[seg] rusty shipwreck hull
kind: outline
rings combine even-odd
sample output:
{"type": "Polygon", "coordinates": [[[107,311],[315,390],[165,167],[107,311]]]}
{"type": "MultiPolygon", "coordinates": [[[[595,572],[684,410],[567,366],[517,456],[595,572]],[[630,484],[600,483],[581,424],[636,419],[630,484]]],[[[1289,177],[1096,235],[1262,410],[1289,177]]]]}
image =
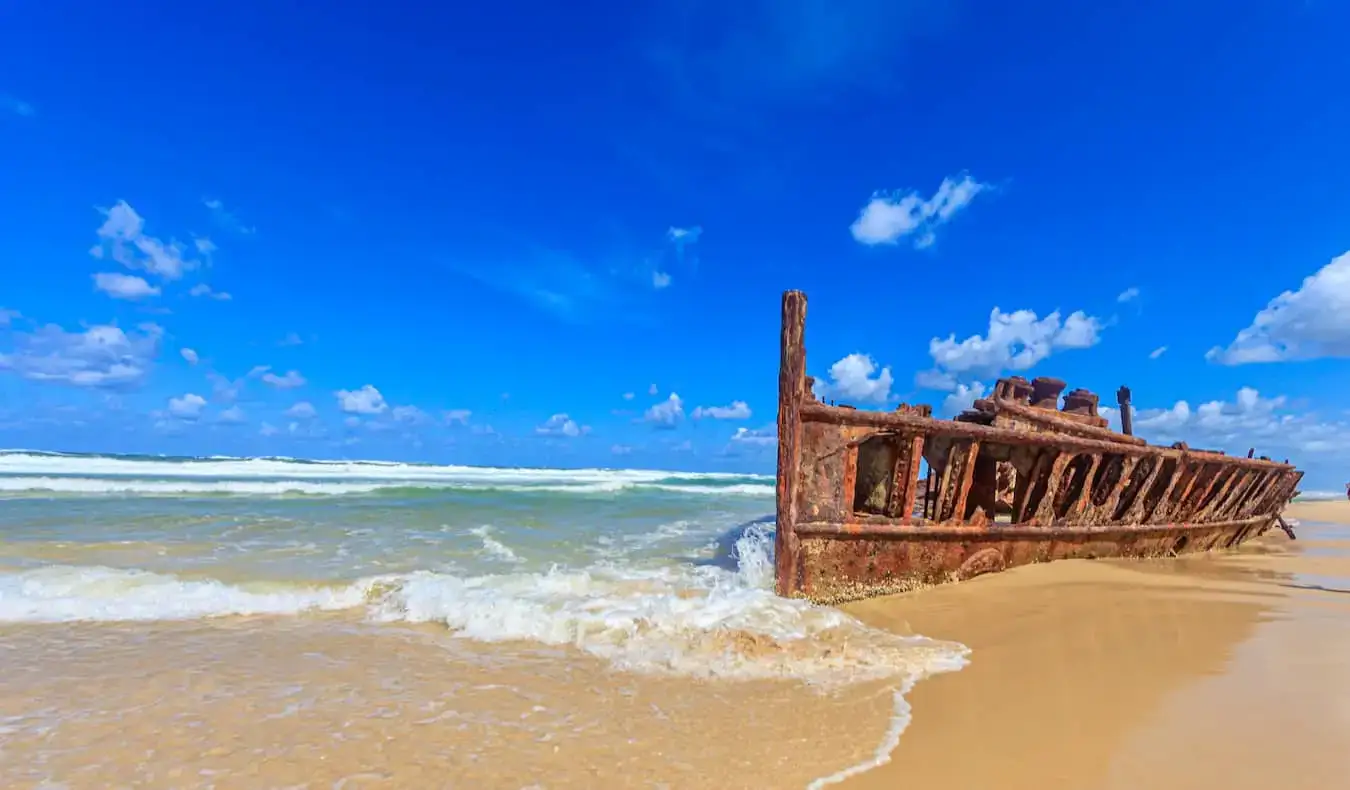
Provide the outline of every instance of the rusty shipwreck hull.
{"type": "MultiPolygon", "coordinates": [[[[1097,412],[1098,396],[1080,388],[1059,399],[1065,383],[1052,379],[1000,379],[991,397],[953,420],[933,419],[930,407],[903,405],[893,412],[866,411],[819,402],[805,373],[804,331],[806,299],[800,291],[783,294],[778,426],[776,578],[777,594],[833,603],[963,579],[1024,564],[1071,558],[1163,556],[1233,547],[1272,528],[1303,475],[1289,463],[1192,449],[1181,443],[1165,448],[1110,429],[1097,412]]],[[[1129,391],[1121,388],[1121,403],[1128,408],[1129,391]]]]}

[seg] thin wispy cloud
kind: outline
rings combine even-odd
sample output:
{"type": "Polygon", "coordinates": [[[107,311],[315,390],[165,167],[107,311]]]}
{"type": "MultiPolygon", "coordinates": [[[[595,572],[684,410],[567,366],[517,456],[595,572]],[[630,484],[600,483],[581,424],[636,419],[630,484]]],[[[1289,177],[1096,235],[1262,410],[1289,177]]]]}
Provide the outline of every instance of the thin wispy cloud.
{"type": "Polygon", "coordinates": [[[209,211],[214,222],[222,228],[243,235],[252,235],[257,231],[254,226],[243,223],[235,213],[225,207],[224,202],[217,198],[203,198],[203,204],[209,211]]]}
{"type": "Polygon", "coordinates": [[[0,93],[0,109],[18,116],[27,118],[36,116],[36,110],[33,105],[14,96],[9,94],[0,93]]]}

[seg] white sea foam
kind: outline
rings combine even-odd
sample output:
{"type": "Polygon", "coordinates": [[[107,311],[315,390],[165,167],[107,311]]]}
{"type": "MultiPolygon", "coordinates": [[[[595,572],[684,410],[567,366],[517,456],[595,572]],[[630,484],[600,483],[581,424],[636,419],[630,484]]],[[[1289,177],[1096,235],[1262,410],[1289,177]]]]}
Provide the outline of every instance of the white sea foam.
{"type": "Polygon", "coordinates": [[[773,496],[774,486],[766,484],[699,485],[695,484],[660,484],[637,481],[613,481],[567,485],[519,485],[484,482],[385,479],[376,481],[351,480],[342,482],[295,479],[275,480],[185,480],[181,479],[159,480],[107,477],[0,476],[0,494],[50,494],[180,496],[207,495],[268,496],[290,495],[333,496],[373,493],[397,489],[407,489],[559,493],[586,495],[640,491],[658,491],[691,495],[738,496],[773,496]]]}
{"type": "Polygon", "coordinates": [[[513,563],[523,562],[521,558],[509,547],[499,541],[492,536],[493,528],[489,525],[484,525],[471,529],[469,532],[481,539],[482,547],[480,554],[499,561],[513,563]]]}
{"type": "Polygon", "coordinates": [[[959,668],[965,660],[963,647],[874,630],[842,612],[776,596],[765,586],[772,566],[768,529],[749,529],[737,544],[738,571],[709,568],[638,569],[610,567],[462,577],[445,573],[423,572],[367,578],[344,586],[240,586],[138,571],[96,567],[52,566],[0,576],[0,622],[112,621],[189,619],[250,614],[291,615],[308,611],[364,608],[375,621],[442,622],[458,637],[487,642],[527,640],[552,645],[570,645],[629,670],[731,678],[794,678],[828,684],[885,678],[903,679],[959,668]]]}

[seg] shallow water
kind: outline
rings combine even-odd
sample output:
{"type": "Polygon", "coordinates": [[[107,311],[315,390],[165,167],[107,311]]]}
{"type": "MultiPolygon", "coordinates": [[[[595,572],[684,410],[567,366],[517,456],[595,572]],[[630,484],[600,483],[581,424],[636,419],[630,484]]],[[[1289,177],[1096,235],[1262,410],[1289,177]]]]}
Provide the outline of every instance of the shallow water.
{"type": "MultiPolygon", "coordinates": [[[[0,699],[23,710],[0,722],[9,742],[0,779],[97,787],[108,770],[146,786],[250,786],[237,772],[261,763],[308,767],[293,774],[279,768],[263,784],[352,781],[363,764],[381,765],[378,776],[397,774],[386,756],[370,752],[339,772],[315,772],[313,761],[332,759],[333,735],[357,727],[364,735],[356,756],[393,736],[421,745],[426,720],[466,722],[498,746],[474,751],[476,786],[521,786],[506,764],[533,765],[526,773],[549,786],[594,780],[535,759],[553,751],[522,745],[520,725],[505,729],[493,696],[463,692],[472,685],[529,688],[540,706],[569,722],[613,716],[615,688],[640,689],[655,710],[684,706],[688,713],[684,757],[647,756],[639,782],[611,776],[610,786],[655,786],[678,777],[712,734],[742,742],[747,760],[782,760],[752,746],[800,736],[800,727],[784,725],[828,695],[860,705],[855,732],[817,739],[796,753],[801,783],[865,761],[905,709],[892,693],[926,675],[963,666],[963,646],[874,629],[839,611],[772,595],[772,480],[759,476],[681,474],[628,470],[530,470],[267,459],[161,459],[0,452],[0,671],[6,679],[0,699]],[[194,749],[208,750],[251,718],[260,731],[307,732],[304,746],[257,746],[193,770],[217,773],[170,773],[194,749]],[[752,696],[800,713],[760,724],[755,735],[734,732],[761,720],[752,696]],[[312,713],[299,731],[266,725],[294,705],[312,713]],[[431,704],[447,695],[462,700],[453,717],[431,704]],[[127,750],[147,749],[160,755],[127,762],[127,750]],[[95,748],[110,737],[125,742],[116,749],[95,748]],[[410,671],[420,691],[407,693],[410,671]]],[[[463,729],[423,745],[448,752],[407,758],[448,768],[468,753],[463,729]]],[[[632,726],[658,733],[665,724],[649,709],[632,726]]],[[[612,732],[575,748],[617,749],[612,732]]],[[[532,705],[511,716],[542,719],[532,705]]],[[[562,734],[526,728],[534,739],[562,734]]]]}

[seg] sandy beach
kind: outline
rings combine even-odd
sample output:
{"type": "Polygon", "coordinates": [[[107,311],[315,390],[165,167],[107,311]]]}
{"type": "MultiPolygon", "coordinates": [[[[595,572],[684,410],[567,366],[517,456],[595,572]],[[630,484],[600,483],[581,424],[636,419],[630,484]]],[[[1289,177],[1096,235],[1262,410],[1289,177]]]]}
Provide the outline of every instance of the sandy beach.
{"type": "Polygon", "coordinates": [[[972,648],[971,664],[961,672],[925,680],[908,696],[915,715],[888,764],[851,781],[846,787],[1045,788],[1190,790],[1204,788],[1339,788],[1350,772],[1350,568],[1350,501],[1294,503],[1285,513],[1301,522],[1296,543],[1275,530],[1235,552],[1152,562],[1067,562],[1028,567],[918,594],[858,603],[847,608],[870,624],[960,641],[972,648]]]}

